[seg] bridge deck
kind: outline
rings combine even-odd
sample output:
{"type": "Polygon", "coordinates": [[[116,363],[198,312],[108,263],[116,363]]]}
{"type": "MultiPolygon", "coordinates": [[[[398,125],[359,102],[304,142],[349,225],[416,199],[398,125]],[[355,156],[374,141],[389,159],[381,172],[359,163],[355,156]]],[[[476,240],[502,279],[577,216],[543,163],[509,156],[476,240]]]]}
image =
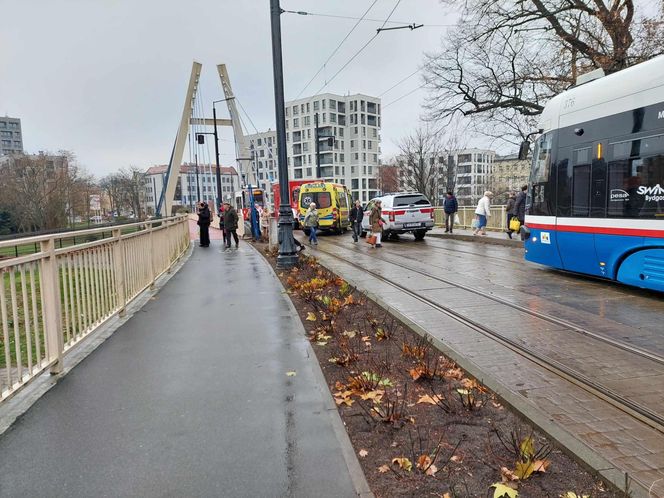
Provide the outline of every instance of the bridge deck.
{"type": "Polygon", "coordinates": [[[331,420],[337,409],[326,403],[317,375],[297,314],[293,313],[275,276],[260,255],[242,243],[238,252],[222,253],[216,240],[209,249],[198,248],[177,275],[139,312],[32,407],[0,440],[0,496],[249,496],[357,496],[331,420]]]}

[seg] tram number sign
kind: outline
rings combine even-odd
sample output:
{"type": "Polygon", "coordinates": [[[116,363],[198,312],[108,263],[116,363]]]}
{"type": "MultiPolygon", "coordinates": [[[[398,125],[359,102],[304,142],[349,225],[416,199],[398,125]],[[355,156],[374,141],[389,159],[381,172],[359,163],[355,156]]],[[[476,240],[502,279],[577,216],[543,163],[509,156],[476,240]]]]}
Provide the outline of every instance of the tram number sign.
{"type": "Polygon", "coordinates": [[[550,233],[548,232],[541,232],[540,235],[540,240],[542,244],[551,244],[550,237],[550,233]]]}

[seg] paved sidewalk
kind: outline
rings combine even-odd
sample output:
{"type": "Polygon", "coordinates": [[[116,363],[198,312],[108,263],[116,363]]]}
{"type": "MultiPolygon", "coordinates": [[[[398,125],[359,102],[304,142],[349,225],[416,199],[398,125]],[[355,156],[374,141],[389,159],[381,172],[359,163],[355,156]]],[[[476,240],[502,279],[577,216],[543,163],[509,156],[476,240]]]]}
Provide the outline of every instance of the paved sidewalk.
{"type": "Polygon", "coordinates": [[[191,258],[163,289],[139,312],[37,402],[0,439],[0,496],[23,497],[165,497],[283,497],[356,497],[348,465],[356,463],[338,415],[297,316],[267,263],[254,249],[241,242],[239,251],[221,252],[218,240],[208,249],[196,247],[191,258]],[[343,458],[350,449],[351,459],[343,458]]]}
{"type": "Polygon", "coordinates": [[[523,243],[518,234],[513,234],[510,240],[505,232],[487,231],[487,236],[473,235],[473,230],[455,229],[452,234],[446,233],[444,228],[436,227],[428,233],[427,237],[447,238],[452,239],[508,246],[513,247],[523,247],[523,243]]]}

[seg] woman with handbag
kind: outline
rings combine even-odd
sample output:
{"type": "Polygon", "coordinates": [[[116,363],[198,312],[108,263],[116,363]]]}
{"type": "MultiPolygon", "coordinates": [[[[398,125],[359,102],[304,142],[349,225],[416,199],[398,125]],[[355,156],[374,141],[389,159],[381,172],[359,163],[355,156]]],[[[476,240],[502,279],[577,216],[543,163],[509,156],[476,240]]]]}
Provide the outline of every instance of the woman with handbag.
{"type": "Polygon", "coordinates": [[[506,228],[507,226],[506,232],[509,238],[512,239],[512,230],[511,226],[513,225],[512,220],[515,216],[514,208],[515,206],[515,200],[516,196],[515,192],[510,192],[506,205],[506,228]]]}
{"type": "Polygon", "coordinates": [[[378,248],[382,247],[381,241],[382,237],[383,227],[385,221],[382,217],[382,203],[380,200],[376,200],[372,209],[369,220],[371,228],[371,237],[374,238],[372,245],[373,248],[379,247],[378,248]]]}
{"type": "Polygon", "coordinates": [[[474,230],[473,235],[481,234],[482,235],[486,235],[485,227],[486,227],[488,223],[488,219],[491,215],[490,210],[490,200],[493,196],[493,193],[489,191],[485,191],[483,197],[479,200],[478,205],[475,211],[476,219],[473,223],[474,230]]]}

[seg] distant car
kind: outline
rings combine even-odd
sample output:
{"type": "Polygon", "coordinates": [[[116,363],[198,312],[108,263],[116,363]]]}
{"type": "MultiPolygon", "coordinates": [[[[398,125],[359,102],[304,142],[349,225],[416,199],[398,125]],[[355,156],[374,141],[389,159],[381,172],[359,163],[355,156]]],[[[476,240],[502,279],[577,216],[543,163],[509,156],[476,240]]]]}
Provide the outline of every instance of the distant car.
{"type": "Polygon", "coordinates": [[[363,234],[370,231],[369,216],[377,200],[382,200],[382,215],[386,222],[383,228],[383,239],[387,239],[390,235],[395,234],[413,233],[416,240],[422,240],[428,231],[434,227],[434,214],[433,207],[428,199],[423,194],[416,192],[401,192],[384,195],[373,199],[365,206],[365,212],[362,222],[363,234]]]}
{"type": "Polygon", "coordinates": [[[102,216],[92,216],[91,218],[90,216],[90,221],[97,224],[101,224],[103,221],[103,220],[102,216]]]}

